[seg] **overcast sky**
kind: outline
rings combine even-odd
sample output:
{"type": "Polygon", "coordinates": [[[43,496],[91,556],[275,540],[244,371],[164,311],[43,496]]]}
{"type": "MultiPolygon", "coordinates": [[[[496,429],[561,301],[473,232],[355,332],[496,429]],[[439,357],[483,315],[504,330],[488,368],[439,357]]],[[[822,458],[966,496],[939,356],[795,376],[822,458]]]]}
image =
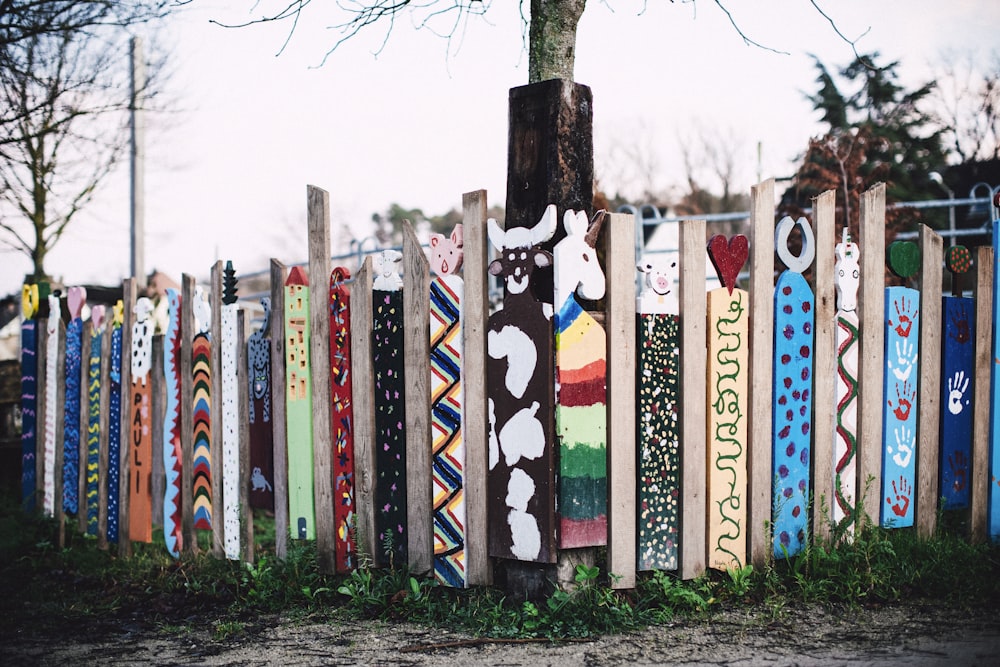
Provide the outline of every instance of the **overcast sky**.
{"type": "MultiPolygon", "coordinates": [[[[371,234],[371,215],[395,202],[436,214],[461,205],[461,193],[485,187],[491,204],[504,204],[505,190],[508,89],[527,82],[527,55],[516,1],[496,0],[486,18],[472,18],[450,42],[402,18],[377,56],[384,32],[379,27],[346,43],[318,67],[337,34],[325,28],[330,21],[315,9],[279,57],[288,26],[272,25],[232,30],[210,24],[208,19],[236,22],[249,18],[254,2],[198,2],[175,16],[160,37],[169,48],[174,75],[169,92],[179,110],[168,119],[148,119],[146,183],[146,268],[204,278],[215,258],[233,259],[238,273],[265,269],[268,256],[292,263],[306,258],[306,184],[329,190],[335,235],[362,237],[371,234]]],[[[658,190],[682,181],[677,138],[707,129],[731,136],[739,159],[738,186],[747,190],[757,176],[757,142],[761,142],[763,177],[790,175],[795,159],[820,126],[802,92],[815,90],[812,52],[835,68],[852,60],[852,50],[806,0],[726,1],[747,36],[788,56],[744,44],[723,13],[709,0],[688,4],[637,0],[591,0],[579,27],[575,80],[593,88],[596,175],[605,188],[627,192],[636,186],[621,155],[642,147],[658,190]]],[[[842,32],[852,38],[870,30],[858,43],[859,50],[900,60],[903,84],[914,85],[929,79],[933,60],[945,49],[977,50],[983,57],[995,48],[1000,4],[994,0],[823,0],[842,32]]],[[[47,270],[69,283],[120,281],[129,268],[128,178],[124,168],[48,257],[47,270]]],[[[0,253],[0,293],[16,291],[30,264],[18,254],[0,253]]]]}

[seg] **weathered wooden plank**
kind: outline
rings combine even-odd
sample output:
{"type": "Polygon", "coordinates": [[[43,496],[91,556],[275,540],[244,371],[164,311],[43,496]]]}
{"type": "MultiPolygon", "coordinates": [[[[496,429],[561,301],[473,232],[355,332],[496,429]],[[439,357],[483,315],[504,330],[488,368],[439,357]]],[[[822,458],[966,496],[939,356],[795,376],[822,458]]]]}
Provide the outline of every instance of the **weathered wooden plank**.
{"type": "Polygon", "coordinates": [[[296,539],[315,539],[314,486],[314,460],[313,456],[311,386],[310,378],[309,311],[310,290],[306,273],[297,265],[291,269],[285,282],[284,300],[286,375],[286,433],[288,457],[289,525],[290,536],[296,539]]]}
{"type": "Polygon", "coordinates": [[[775,559],[797,555],[808,545],[809,521],[808,511],[811,494],[810,468],[812,461],[814,361],[815,296],[801,272],[811,267],[815,254],[815,240],[809,223],[804,217],[794,221],[786,215],[778,224],[776,232],[776,249],[778,257],[788,268],[779,275],[774,291],[773,398],[772,502],[771,549],[775,559]],[[802,240],[800,253],[797,257],[792,255],[787,243],[789,234],[797,224],[800,228],[802,240]]]}
{"type": "Polygon", "coordinates": [[[860,283],[860,361],[859,416],[857,440],[859,506],[857,510],[855,525],[861,527],[879,519],[879,509],[883,501],[881,483],[882,425],[885,319],[884,303],[885,265],[885,185],[880,183],[863,193],[860,204],[860,246],[863,253],[860,283]]]}
{"type": "MultiPolygon", "coordinates": [[[[705,252],[706,224],[703,220],[681,221],[679,230],[680,250],[680,276],[681,376],[696,379],[685,384],[681,397],[682,415],[701,415],[707,408],[707,382],[698,382],[697,378],[707,378],[707,322],[705,252]]],[[[682,419],[681,434],[681,503],[680,572],[683,579],[693,579],[703,574],[706,568],[707,548],[707,422],[702,419],[682,419]]]]}
{"type": "Polygon", "coordinates": [[[270,335],[271,343],[272,421],[272,434],[274,449],[275,543],[275,551],[278,558],[284,560],[287,556],[287,543],[289,531],[288,498],[288,469],[286,427],[285,335],[284,334],[284,285],[287,273],[283,264],[274,258],[270,261],[270,286],[272,309],[275,314],[272,318],[270,335]]]}
{"type": "Polygon", "coordinates": [[[376,482],[375,460],[374,381],[372,363],[372,290],[373,270],[371,257],[366,257],[361,268],[357,273],[352,291],[352,315],[351,340],[354,402],[355,488],[357,527],[356,539],[359,558],[373,559],[377,548],[375,526],[375,508],[374,493],[376,482]]]}
{"type": "Polygon", "coordinates": [[[465,588],[468,584],[465,566],[466,516],[465,485],[464,394],[463,371],[464,353],[462,329],[462,300],[465,282],[455,273],[461,269],[463,258],[463,228],[459,222],[449,236],[434,233],[430,237],[431,252],[430,267],[437,276],[430,282],[429,298],[430,310],[429,340],[430,344],[429,363],[430,389],[432,497],[433,515],[433,567],[435,579],[445,586],[465,588]]]}
{"type": "MultiPolygon", "coordinates": [[[[986,528],[989,539],[994,542],[1000,540],[1000,269],[996,262],[1000,262],[1000,257],[996,250],[1000,235],[1000,220],[993,223],[993,290],[992,357],[991,374],[989,457],[987,476],[989,489],[986,513],[986,528]]],[[[979,328],[977,320],[978,331],[985,332],[986,328],[979,328]]],[[[994,204],[999,203],[995,197],[994,204]]],[[[974,459],[981,461],[986,459],[974,459]]]]}
{"type": "MultiPolygon", "coordinates": [[[[979,334],[975,339],[975,375],[973,381],[976,400],[973,406],[974,421],[972,445],[972,472],[970,506],[971,539],[978,544],[991,536],[989,521],[990,489],[996,478],[992,478],[990,465],[991,445],[996,427],[991,410],[1000,396],[997,386],[991,383],[991,377],[996,379],[1000,364],[1000,338],[996,332],[994,319],[999,311],[1000,292],[997,288],[997,279],[1000,274],[996,263],[999,256],[992,247],[981,247],[976,249],[975,271],[976,275],[973,297],[975,301],[975,327],[979,334]]],[[[1000,237],[1000,223],[994,222],[993,231],[994,244],[1000,237]]]]}
{"type": "Polygon", "coordinates": [[[434,546],[434,516],[432,500],[432,455],[430,376],[428,372],[428,359],[430,355],[429,274],[428,261],[410,224],[403,221],[403,288],[402,303],[405,320],[403,332],[404,378],[406,387],[405,428],[406,458],[408,563],[411,571],[419,573],[428,572],[433,568],[434,546]]]}
{"type": "MultiPolygon", "coordinates": [[[[120,314],[116,313],[115,320],[120,322],[120,339],[121,345],[117,359],[119,366],[119,464],[118,508],[117,531],[118,553],[119,557],[129,557],[132,552],[131,537],[129,532],[131,511],[130,506],[131,458],[133,437],[132,428],[133,415],[132,402],[132,375],[131,356],[134,322],[134,308],[136,301],[137,286],[135,278],[128,278],[123,281],[123,296],[120,314]]],[[[113,503],[109,502],[109,515],[112,511],[113,503]]],[[[113,540],[109,529],[109,539],[113,540]]],[[[111,379],[114,383],[114,372],[111,379]]]]}
{"type": "Polygon", "coordinates": [[[211,492],[211,520],[213,555],[219,558],[224,557],[223,480],[222,370],[222,329],[223,265],[220,259],[211,267],[210,306],[210,381],[211,420],[210,441],[211,470],[210,474],[211,492]]]}
{"type": "Polygon", "coordinates": [[[772,424],[770,410],[773,357],[774,261],[774,207],[774,179],[768,179],[751,188],[749,316],[749,373],[747,381],[749,389],[747,422],[748,436],[746,455],[748,481],[746,513],[747,519],[744,537],[748,540],[749,562],[759,566],[768,560],[771,550],[767,531],[763,528],[772,517],[772,424]]]}
{"type": "MultiPolygon", "coordinates": [[[[165,472],[163,462],[164,443],[163,428],[166,399],[166,380],[164,372],[164,335],[154,334],[152,344],[152,367],[150,371],[150,379],[152,387],[150,424],[151,428],[151,516],[153,528],[163,528],[163,509],[165,472]]],[[[151,322],[155,322],[155,318],[151,315],[151,322]]]]}
{"type": "Polygon", "coordinates": [[[237,362],[238,420],[238,459],[240,542],[240,558],[247,563],[253,563],[255,559],[254,526],[254,513],[251,503],[251,490],[254,480],[250,473],[251,447],[249,418],[251,382],[247,340],[250,327],[250,322],[245,309],[238,312],[237,331],[237,348],[239,357],[237,362]]]}
{"type": "Polygon", "coordinates": [[[39,306],[38,284],[24,284],[22,292],[21,360],[21,438],[22,450],[21,499],[22,509],[27,513],[34,511],[36,504],[37,468],[37,427],[39,383],[38,378],[38,322],[36,318],[39,306]]]}
{"type": "Polygon", "coordinates": [[[329,406],[330,394],[329,306],[326,290],[331,272],[330,253],[330,218],[329,193],[319,188],[307,186],[309,265],[309,283],[313,288],[309,303],[310,335],[309,340],[311,364],[313,439],[315,516],[317,548],[320,570],[325,573],[335,573],[336,551],[332,464],[332,438],[329,406]]]}
{"type": "Polygon", "coordinates": [[[918,388],[918,401],[920,405],[918,424],[916,522],[918,534],[926,538],[933,536],[936,530],[937,513],[941,496],[939,482],[940,449],[939,430],[941,415],[942,286],[943,272],[943,239],[926,225],[920,224],[920,247],[922,262],[920,273],[920,378],[918,388]]]}
{"type": "Polygon", "coordinates": [[[128,539],[148,543],[152,541],[152,520],[153,432],[155,428],[153,420],[154,372],[155,366],[154,323],[150,316],[153,310],[152,302],[146,296],[136,300],[133,310],[135,317],[132,327],[130,363],[131,371],[131,380],[129,410],[131,427],[131,439],[129,443],[129,506],[128,539]]]}
{"type": "Polygon", "coordinates": [[[487,535],[487,479],[488,429],[486,386],[486,328],[488,315],[487,276],[488,253],[486,224],[487,196],[484,190],[463,194],[463,277],[464,281],[463,314],[464,357],[463,361],[465,384],[464,407],[465,427],[464,431],[466,455],[465,466],[466,536],[465,565],[468,586],[489,585],[492,580],[492,567],[488,556],[487,535]]]}
{"type": "MultiPolygon", "coordinates": [[[[186,369],[181,362],[182,335],[181,320],[181,293],[173,288],[168,288],[165,295],[168,303],[168,324],[163,340],[163,370],[165,397],[163,420],[161,424],[163,436],[162,462],[165,476],[162,515],[165,542],[168,551],[174,558],[179,557],[185,543],[182,528],[182,463],[184,456],[182,440],[181,402],[182,398],[181,385],[182,368],[186,369]]],[[[188,347],[186,340],[182,346],[188,347]]],[[[187,430],[186,423],[182,430],[187,430]]]]}
{"type": "MultiPolygon", "coordinates": [[[[603,326],[582,307],[579,298],[597,300],[605,296],[605,276],[598,260],[596,246],[605,215],[600,213],[591,225],[585,212],[567,210],[563,218],[564,236],[553,248],[554,288],[553,324],[555,331],[555,412],[556,440],[559,444],[558,506],[559,510],[559,548],[565,549],[605,545],[608,538],[607,504],[608,492],[607,460],[607,337],[603,326]]],[[[628,565],[634,569],[634,558],[628,565]]],[[[634,536],[629,549],[634,549],[634,536]]]]}
{"type": "MultiPolygon", "coordinates": [[[[64,429],[57,427],[55,431],[54,478],[54,516],[58,530],[58,545],[60,549],[65,547],[65,540],[66,532],[64,506],[62,501],[63,495],[64,477],[62,473],[64,466],[64,429]]],[[[56,377],[57,397],[54,402],[56,407],[55,418],[57,425],[64,424],[65,414],[65,374],[66,352],[65,346],[66,336],[66,328],[60,318],[56,325],[57,332],[58,348],[55,352],[56,366],[56,377]]]]}
{"type": "Polygon", "coordinates": [[[179,325],[179,337],[181,344],[179,352],[180,392],[179,420],[180,428],[181,470],[181,492],[180,496],[182,547],[184,552],[190,554],[198,553],[197,535],[195,531],[194,494],[195,453],[194,440],[194,400],[193,345],[196,328],[194,312],[194,301],[196,297],[196,282],[194,277],[187,274],[182,274],[181,315],[179,325]]]}
{"type": "Polygon", "coordinates": [[[104,323],[104,332],[101,339],[100,360],[100,390],[98,410],[99,414],[99,459],[98,522],[97,533],[98,547],[106,551],[110,542],[108,537],[109,511],[109,493],[113,480],[117,484],[117,474],[112,481],[111,465],[119,466],[118,457],[111,457],[111,432],[113,419],[120,418],[120,410],[112,414],[111,403],[112,339],[114,335],[114,309],[108,309],[105,314],[104,323]]]}
{"type": "Polygon", "coordinates": [[[632,215],[612,214],[608,218],[605,236],[607,240],[607,276],[606,327],[607,391],[606,395],[608,470],[608,570],[612,577],[612,586],[618,588],[634,588],[636,581],[637,514],[636,477],[636,349],[634,343],[636,336],[634,273],[635,259],[635,220],[632,215]]]}
{"type": "Polygon", "coordinates": [[[836,406],[834,394],[836,371],[836,323],[834,253],[835,239],[835,191],[826,191],[814,200],[814,213],[816,252],[812,285],[815,296],[814,386],[813,391],[813,447],[812,506],[813,530],[816,537],[821,540],[829,537],[834,500],[834,439],[836,424],[836,406]]]}
{"type": "Polygon", "coordinates": [[[350,339],[351,327],[350,292],[347,282],[350,278],[349,270],[339,265],[331,273],[329,294],[330,328],[331,426],[333,430],[333,447],[332,472],[334,479],[335,552],[337,573],[351,572],[357,565],[357,548],[355,536],[356,508],[354,485],[354,411],[352,390],[353,380],[350,339]]]}

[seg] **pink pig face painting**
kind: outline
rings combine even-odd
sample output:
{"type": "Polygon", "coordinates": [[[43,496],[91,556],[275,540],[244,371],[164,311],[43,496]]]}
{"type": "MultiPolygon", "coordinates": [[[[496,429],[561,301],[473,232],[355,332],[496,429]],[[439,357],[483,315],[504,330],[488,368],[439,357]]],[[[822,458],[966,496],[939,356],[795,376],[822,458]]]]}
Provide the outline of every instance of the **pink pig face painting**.
{"type": "Polygon", "coordinates": [[[462,226],[459,222],[454,228],[449,238],[442,234],[432,234],[430,238],[431,252],[430,269],[439,275],[455,274],[461,268],[463,260],[463,237],[462,226]]]}

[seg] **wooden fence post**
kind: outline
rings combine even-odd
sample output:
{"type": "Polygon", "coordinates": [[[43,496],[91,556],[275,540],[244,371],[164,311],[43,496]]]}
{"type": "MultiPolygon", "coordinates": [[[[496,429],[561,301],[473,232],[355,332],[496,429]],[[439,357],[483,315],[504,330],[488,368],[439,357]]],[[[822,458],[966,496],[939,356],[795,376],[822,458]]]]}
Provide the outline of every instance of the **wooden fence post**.
{"type": "Polygon", "coordinates": [[[196,328],[194,318],[195,278],[185,273],[182,277],[181,309],[179,338],[180,342],[179,365],[180,389],[180,404],[179,409],[181,454],[181,518],[182,548],[185,553],[198,554],[197,534],[194,527],[193,505],[194,501],[193,484],[194,435],[193,426],[193,365],[192,344],[196,328]]]}
{"type": "Polygon", "coordinates": [[[706,233],[706,222],[702,220],[680,222],[680,269],[681,375],[692,380],[684,383],[681,392],[682,414],[696,416],[689,419],[682,419],[681,448],[681,462],[682,466],[681,495],[680,573],[683,579],[693,579],[703,574],[706,568],[707,548],[706,522],[707,512],[707,445],[706,420],[697,417],[704,415],[707,401],[707,384],[697,379],[707,377],[706,323],[707,319],[705,253],[706,233]]]}
{"type": "Polygon", "coordinates": [[[748,562],[760,567],[770,559],[771,553],[769,536],[773,502],[772,495],[773,478],[772,463],[772,387],[774,299],[774,216],[774,179],[769,179],[751,188],[750,258],[750,334],[749,349],[750,357],[749,382],[748,449],[747,455],[748,485],[747,533],[749,553],[748,562]]]}
{"type": "Polygon", "coordinates": [[[212,551],[214,556],[220,559],[224,554],[223,467],[222,371],[222,326],[221,322],[223,265],[221,259],[213,264],[210,275],[210,294],[211,324],[210,328],[211,348],[210,374],[211,384],[211,429],[210,433],[211,481],[212,551]]]}
{"type": "Polygon", "coordinates": [[[608,504],[608,566],[612,588],[634,588],[636,582],[637,554],[637,521],[636,386],[635,371],[637,356],[636,347],[635,276],[635,218],[629,214],[610,214],[605,237],[607,241],[606,268],[607,283],[606,302],[607,408],[608,504]]]}
{"type": "Polygon", "coordinates": [[[132,552],[130,524],[130,491],[131,469],[132,418],[133,414],[131,403],[132,391],[131,368],[132,329],[135,317],[133,311],[137,294],[136,278],[128,278],[123,281],[122,355],[121,361],[120,424],[120,441],[121,445],[120,458],[119,491],[119,526],[118,553],[120,557],[130,557],[132,552]]]}
{"type": "Polygon", "coordinates": [[[464,295],[463,299],[465,448],[466,453],[465,472],[466,536],[465,556],[467,581],[469,585],[489,585],[492,580],[491,564],[488,556],[487,497],[487,435],[488,431],[486,385],[486,327],[489,308],[487,285],[488,248],[487,239],[487,198],[484,190],[463,194],[463,265],[464,295]]]}
{"type": "Polygon", "coordinates": [[[836,192],[829,190],[814,199],[814,214],[816,249],[812,288],[815,294],[815,319],[813,407],[813,443],[812,514],[813,532],[816,539],[825,540],[829,537],[834,502],[833,481],[834,434],[836,425],[835,391],[836,363],[835,335],[836,319],[834,265],[836,192]]]}
{"type": "Polygon", "coordinates": [[[939,476],[940,452],[941,365],[943,246],[942,238],[926,225],[921,224],[919,234],[922,263],[920,274],[920,298],[919,371],[918,400],[920,407],[918,418],[916,513],[915,519],[918,535],[927,539],[934,535],[937,525],[937,513],[940,503],[939,476]]]}
{"type": "Polygon", "coordinates": [[[284,321],[284,285],[288,274],[284,265],[276,259],[270,259],[270,289],[272,310],[270,338],[272,347],[271,355],[272,427],[273,431],[274,473],[275,549],[277,558],[284,561],[287,557],[287,548],[289,528],[288,491],[288,469],[286,423],[286,399],[284,321]]]}
{"type": "Polygon", "coordinates": [[[856,508],[858,529],[873,523],[878,526],[882,498],[881,477],[883,394],[884,340],[885,333],[884,310],[885,260],[885,185],[880,183],[863,193],[860,204],[861,283],[859,304],[861,310],[859,416],[857,444],[858,448],[858,472],[856,508]]]}
{"type": "Polygon", "coordinates": [[[429,357],[430,353],[429,288],[429,268],[427,259],[410,224],[403,222],[403,307],[406,323],[404,330],[405,421],[406,452],[408,564],[412,572],[421,573],[430,571],[433,566],[433,524],[431,450],[429,357]]]}
{"type": "MultiPolygon", "coordinates": [[[[164,487],[165,487],[163,454],[164,446],[164,433],[163,428],[166,397],[164,365],[165,348],[164,335],[157,334],[153,336],[152,355],[152,367],[149,374],[149,379],[152,384],[151,403],[152,464],[151,505],[152,526],[164,528],[163,521],[164,487]]],[[[149,320],[152,326],[153,316],[151,312],[149,320]]]]}
{"type": "Polygon", "coordinates": [[[372,562],[379,546],[376,541],[374,495],[376,480],[375,463],[374,380],[372,369],[372,299],[373,277],[372,259],[369,255],[356,275],[352,291],[352,317],[351,340],[354,406],[355,480],[355,495],[357,523],[357,546],[359,559],[366,558],[372,562]]]}
{"type": "Polygon", "coordinates": [[[84,321],[82,325],[80,335],[80,372],[79,381],[80,393],[79,397],[78,448],[77,496],[78,502],[77,517],[78,529],[81,534],[87,534],[87,497],[86,493],[88,472],[87,462],[88,458],[89,404],[89,374],[90,340],[93,329],[93,321],[84,321]]]}
{"type": "Polygon", "coordinates": [[[971,538],[974,543],[982,543],[988,536],[988,515],[990,483],[990,466],[991,404],[993,400],[991,393],[991,374],[999,363],[994,352],[995,341],[994,320],[997,295],[994,291],[996,249],[989,247],[978,247],[976,251],[976,280],[974,288],[975,310],[975,338],[974,419],[972,445],[972,485],[970,502],[971,514],[971,538]]]}

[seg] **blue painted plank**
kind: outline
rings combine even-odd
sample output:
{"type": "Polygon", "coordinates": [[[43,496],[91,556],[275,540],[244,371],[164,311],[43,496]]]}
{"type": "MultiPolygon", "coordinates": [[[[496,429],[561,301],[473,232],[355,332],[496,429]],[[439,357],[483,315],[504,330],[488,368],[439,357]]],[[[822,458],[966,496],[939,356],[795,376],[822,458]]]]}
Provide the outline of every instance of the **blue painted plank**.
{"type": "Polygon", "coordinates": [[[974,377],[975,305],[974,299],[946,296],[942,300],[943,328],[942,343],[941,420],[940,493],[944,500],[944,510],[967,508],[970,502],[973,417],[974,377]]]}

